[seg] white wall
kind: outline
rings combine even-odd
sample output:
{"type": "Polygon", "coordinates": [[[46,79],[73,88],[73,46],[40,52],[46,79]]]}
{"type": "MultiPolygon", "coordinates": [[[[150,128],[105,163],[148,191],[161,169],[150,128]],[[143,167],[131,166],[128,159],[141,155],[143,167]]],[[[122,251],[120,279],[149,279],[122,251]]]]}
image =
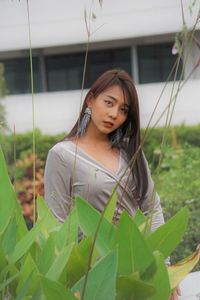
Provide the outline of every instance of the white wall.
{"type": "Polygon", "coordinates": [[[181,282],[180,286],[182,295],[179,300],[199,300],[200,298],[200,271],[198,272],[194,272],[187,275],[185,279],[181,282]]]}
{"type": "MultiPolygon", "coordinates": [[[[94,10],[97,16],[96,21],[92,23],[92,32],[101,27],[91,36],[91,41],[101,41],[149,36],[177,32],[182,28],[181,0],[122,0],[104,0],[102,9],[100,8],[98,0],[95,0],[95,6],[94,10]]],[[[89,8],[92,0],[29,0],[32,41],[33,48],[42,48],[44,47],[85,43],[87,39],[86,30],[84,20],[84,8],[89,14],[89,8]]],[[[0,34],[1,40],[0,47],[0,51],[6,51],[22,49],[27,49],[29,45],[28,38],[28,34],[26,0],[0,0],[0,34]]],[[[192,0],[183,0],[186,21],[188,26],[192,26],[196,17],[198,10],[199,3],[197,0],[191,17],[188,7],[192,0]]]]}
{"type": "MultiPolygon", "coordinates": [[[[40,128],[45,133],[52,134],[69,131],[72,126],[78,117],[80,105],[81,94],[80,90],[71,92],[61,92],[37,94],[35,96],[35,115],[36,127],[40,128]]],[[[183,122],[186,124],[196,124],[200,123],[200,107],[199,94],[200,80],[190,80],[181,90],[176,102],[175,111],[172,120],[172,124],[179,124],[183,122]]],[[[15,96],[9,96],[4,101],[7,112],[7,119],[11,130],[15,127],[17,132],[24,132],[32,129],[32,102],[31,95],[19,95],[15,96]]],[[[137,86],[140,102],[141,126],[143,127],[147,126],[148,122],[163,88],[164,83],[158,83],[154,84],[145,84],[137,86]]],[[[162,96],[154,117],[150,125],[153,126],[169,102],[172,88],[172,83],[170,83],[162,96]]],[[[160,126],[165,124],[166,112],[164,117],[162,118],[158,124],[160,126]]],[[[178,83],[176,85],[177,88],[178,83]]]]}

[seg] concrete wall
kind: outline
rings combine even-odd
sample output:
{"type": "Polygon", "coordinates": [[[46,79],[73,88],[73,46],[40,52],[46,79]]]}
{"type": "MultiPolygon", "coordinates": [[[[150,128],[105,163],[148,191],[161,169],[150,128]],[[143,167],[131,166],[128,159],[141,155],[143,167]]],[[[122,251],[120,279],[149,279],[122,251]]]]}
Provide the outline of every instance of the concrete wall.
{"type": "MultiPolygon", "coordinates": [[[[104,0],[102,9],[97,0],[92,10],[96,13],[97,18],[91,25],[91,29],[94,33],[91,38],[92,45],[99,49],[109,43],[116,47],[126,41],[133,44],[138,42],[143,43],[158,41],[166,41],[166,37],[180,30],[182,26],[182,20],[180,0],[122,0],[104,0]]],[[[73,52],[73,48],[84,50],[87,37],[84,19],[84,8],[88,13],[92,0],[29,0],[32,41],[32,46],[45,54],[56,47],[57,51],[68,46],[73,52]]],[[[35,94],[35,114],[36,124],[43,132],[54,133],[69,130],[77,118],[80,106],[81,91],[35,94]]],[[[28,33],[26,0],[0,0],[0,57],[15,57],[18,51],[19,57],[24,49],[28,49],[29,45],[28,33]]],[[[200,122],[199,112],[200,108],[199,94],[200,84],[200,67],[193,74],[190,81],[184,87],[179,96],[172,123],[177,124],[184,122],[188,124],[195,124],[200,122]]],[[[4,101],[6,107],[8,122],[11,130],[15,124],[17,132],[24,132],[32,129],[32,112],[31,95],[15,95],[7,97],[4,101]]],[[[151,114],[164,84],[152,84],[138,85],[137,89],[140,97],[141,113],[141,123],[143,127],[147,125],[151,114]]],[[[189,74],[199,58],[199,49],[193,42],[186,66],[185,75],[189,74]]],[[[199,5],[197,0],[191,16],[188,8],[191,1],[183,0],[186,23],[191,27],[194,23],[199,5]]],[[[172,85],[170,84],[162,99],[152,123],[152,126],[169,101],[172,85]]],[[[158,125],[162,125],[166,122],[163,117],[158,125]]]]}
{"type": "MultiPolygon", "coordinates": [[[[181,0],[122,0],[103,0],[103,8],[100,8],[98,0],[94,0],[95,5],[93,9],[97,17],[91,26],[91,31],[95,33],[91,36],[91,41],[104,41],[124,38],[134,38],[178,32],[182,28],[181,0]]],[[[85,43],[87,39],[86,29],[84,21],[84,9],[86,9],[88,16],[92,0],[29,0],[32,41],[33,48],[44,48],[44,47],[85,43]]],[[[0,51],[6,51],[24,49],[28,49],[28,34],[26,0],[15,0],[11,1],[5,0],[0,0],[0,34],[1,40],[0,47],[0,51]]],[[[198,1],[196,1],[196,5],[193,9],[193,14],[190,15],[188,6],[192,3],[188,0],[183,0],[186,23],[189,27],[193,25],[198,11],[198,1]]]]}
{"type": "MultiPolygon", "coordinates": [[[[61,92],[37,94],[35,96],[35,115],[36,127],[40,128],[43,132],[51,134],[69,131],[72,126],[78,117],[81,100],[81,91],[75,91],[71,92],[61,92]]],[[[183,122],[186,124],[195,124],[200,123],[200,108],[199,93],[197,93],[198,87],[200,87],[200,80],[191,80],[182,88],[178,96],[172,120],[172,124],[179,124],[183,122]]],[[[15,96],[9,96],[4,101],[7,112],[7,120],[11,129],[15,126],[17,132],[24,132],[32,129],[32,102],[31,95],[19,95],[15,96]]],[[[140,105],[141,123],[142,127],[146,127],[164,86],[164,83],[157,83],[155,84],[148,84],[138,85],[137,88],[140,101],[140,105]]],[[[162,96],[154,117],[151,122],[151,126],[153,126],[169,103],[171,91],[172,91],[172,84],[170,82],[162,96]]],[[[160,126],[165,124],[166,112],[165,115],[156,126],[160,126]]],[[[175,91],[177,90],[178,82],[175,86],[175,91]]]]}

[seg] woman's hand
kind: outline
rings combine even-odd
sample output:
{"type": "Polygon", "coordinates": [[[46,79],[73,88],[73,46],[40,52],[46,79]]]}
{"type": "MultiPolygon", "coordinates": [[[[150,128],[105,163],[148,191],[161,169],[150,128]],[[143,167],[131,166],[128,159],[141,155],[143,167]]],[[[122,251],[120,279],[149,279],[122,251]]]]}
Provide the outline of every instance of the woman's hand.
{"type": "Polygon", "coordinates": [[[168,299],[171,300],[176,300],[180,299],[179,296],[181,296],[181,292],[179,287],[177,287],[173,292],[170,298],[168,299]]]}

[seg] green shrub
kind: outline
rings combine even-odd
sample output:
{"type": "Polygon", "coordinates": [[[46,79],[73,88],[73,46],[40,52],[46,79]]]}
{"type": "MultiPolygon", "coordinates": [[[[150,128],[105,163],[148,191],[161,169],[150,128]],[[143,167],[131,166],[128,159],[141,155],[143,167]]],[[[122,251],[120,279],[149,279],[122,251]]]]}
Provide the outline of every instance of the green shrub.
{"type": "MultiPolygon", "coordinates": [[[[26,133],[13,135],[1,136],[0,139],[5,156],[8,164],[13,164],[14,158],[14,145],[16,149],[16,159],[22,159],[27,155],[32,153],[32,147],[33,141],[32,132],[28,132],[26,133]]],[[[36,128],[35,132],[36,152],[38,158],[42,160],[46,160],[47,154],[49,149],[56,143],[64,138],[65,134],[52,135],[42,134],[40,130],[36,128]]]]}
{"type": "MultiPolygon", "coordinates": [[[[200,184],[199,180],[200,176],[200,155],[199,151],[200,141],[200,125],[194,126],[189,126],[181,125],[169,129],[167,135],[167,146],[165,148],[165,155],[161,167],[160,173],[156,184],[164,209],[165,218],[167,219],[176,213],[179,209],[185,205],[189,208],[191,215],[189,224],[184,241],[177,249],[172,256],[172,261],[179,259],[182,254],[188,255],[199,241],[197,238],[199,236],[198,231],[198,217],[200,214],[200,184]]],[[[144,147],[145,154],[149,162],[153,174],[158,162],[163,132],[163,128],[157,128],[152,131],[150,136],[146,141],[144,147]]],[[[62,139],[66,134],[61,134],[53,136],[45,135],[36,129],[36,150],[38,158],[45,161],[48,150],[57,142],[62,139]]],[[[27,134],[16,134],[16,159],[23,159],[27,154],[31,153],[32,143],[32,133],[28,132],[27,134]]],[[[8,163],[11,176],[13,175],[13,169],[12,167],[14,154],[13,153],[13,135],[1,135],[0,137],[6,159],[8,163]]]]}
{"type": "Polygon", "coordinates": [[[0,147],[0,299],[46,299],[51,300],[58,299],[62,300],[66,299],[71,300],[81,299],[88,300],[94,299],[103,300],[127,300],[131,299],[144,300],[168,300],[171,292],[199,260],[200,253],[199,249],[183,263],[167,268],[164,260],[173,250],[182,238],[188,221],[188,211],[185,207],[166,223],[153,232],[144,233],[146,219],[140,211],[132,218],[124,211],[121,216],[118,224],[113,224],[112,220],[116,204],[116,197],[112,196],[103,215],[98,212],[81,198],[76,198],[75,205],[64,223],[60,224],[49,211],[42,198],[38,198],[38,219],[36,225],[28,232],[18,206],[14,191],[8,176],[2,152],[0,147]],[[85,236],[78,244],[78,229],[79,225],[85,236]]]}
{"type": "Polygon", "coordinates": [[[172,148],[166,148],[159,175],[156,179],[156,184],[157,190],[162,200],[162,203],[166,219],[170,218],[184,206],[187,206],[190,212],[190,219],[184,240],[175,251],[172,257],[172,261],[179,259],[183,254],[187,255],[200,243],[199,234],[200,199],[200,148],[186,145],[175,150],[172,148]]]}
{"type": "MultiPolygon", "coordinates": [[[[200,123],[199,125],[193,126],[189,126],[183,125],[171,127],[168,130],[166,136],[166,145],[176,147],[177,145],[182,146],[188,144],[193,146],[200,147],[200,123]]],[[[150,162],[154,161],[156,166],[156,159],[155,150],[160,150],[160,146],[162,141],[162,137],[164,132],[164,128],[157,128],[153,129],[149,128],[149,137],[147,133],[147,138],[144,144],[144,148],[145,154],[149,162],[150,162]]],[[[144,135],[144,128],[142,131],[142,135],[144,135]]]]}

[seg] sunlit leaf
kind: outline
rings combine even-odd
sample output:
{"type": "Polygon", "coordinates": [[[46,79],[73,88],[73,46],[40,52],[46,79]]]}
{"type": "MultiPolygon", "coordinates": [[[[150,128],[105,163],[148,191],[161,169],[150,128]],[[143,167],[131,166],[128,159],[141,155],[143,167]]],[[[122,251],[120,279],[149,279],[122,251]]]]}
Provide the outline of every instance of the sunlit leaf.
{"type": "Polygon", "coordinates": [[[179,284],[185,277],[194,267],[198,262],[200,258],[200,246],[198,246],[196,251],[192,254],[179,262],[177,264],[169,266],[168,268],[168,272],[170,280],[170,284],[172,290],[173,289],[179,285],[179,284]]]}

